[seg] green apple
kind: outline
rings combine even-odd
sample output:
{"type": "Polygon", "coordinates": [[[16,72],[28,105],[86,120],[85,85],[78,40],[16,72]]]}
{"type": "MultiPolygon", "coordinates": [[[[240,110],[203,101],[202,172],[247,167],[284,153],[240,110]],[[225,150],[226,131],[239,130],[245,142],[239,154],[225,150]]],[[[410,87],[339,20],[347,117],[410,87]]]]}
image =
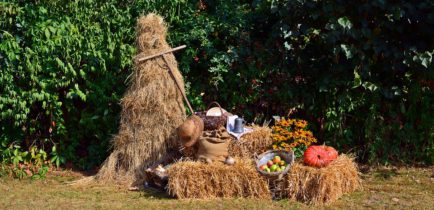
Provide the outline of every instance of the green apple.
{"type": "Polygon", "coordinates": [[[278,166],[274,164],[274,166],[273,164],[270,168],[271,172],[275,172],[279,167],[278,166]]]}
{"type": "Polygon", "coordinates": [[[268,167],[264,169],[264,171],[270,173],[271,172],[270,167],[269,169],[268,167]]]}
{"type": "Polygon", "coordinates": [[[286,169],[286,166],[280,166],[280,167],[282,171],[286,169]]]}

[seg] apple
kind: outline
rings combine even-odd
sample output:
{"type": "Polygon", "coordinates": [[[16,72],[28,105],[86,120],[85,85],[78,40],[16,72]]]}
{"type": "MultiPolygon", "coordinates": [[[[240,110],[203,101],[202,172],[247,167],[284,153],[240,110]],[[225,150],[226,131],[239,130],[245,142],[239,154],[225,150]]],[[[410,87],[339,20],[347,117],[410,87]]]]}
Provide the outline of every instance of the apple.
{"type": "Polygon", "coordinates": [[[270,167],[274,164],[272,160],[269,160],[267,163],[268,166],[270,167]]]}
{"type": "Polygon", "coordinates": [[[281,172],[283,170],[279,167],[277,167],[276,172],[281,172]]]}
{"type": "Polygon", "coordinates": [[[280,166],[280,167],[282,171],[286,169],[286,166],[280,166]]]}
{"type": "Polygon", "coordinates": [[[281,161],[281,157],[279,156],[275,156],[273,160],[273,162],[277,164],[278,163],[281,161]]]}
{"type": "Polygon", "coordinates": [[[285,166],[286,164],[287,163],[283,160],[282,159],[279,163],[280,166],[285,166]]]}
{"type": "Polygon", "coordinates": [[[263,171],[264,170],[269,167],[265,164],[262,165],[258,168],[263,171]]]}
{"type": "Polygon", "coordinates": [[[271,172],[275,172],[279,167],[278,166],[274,164],[274,166],[273,164],[270,168],[271,172]]]}
{"type": "Polygon", "coordinates": [[[270,168],[266,167],[268,168],[265,168],[265,171],[269,173],[271,172],[270,168]]]}

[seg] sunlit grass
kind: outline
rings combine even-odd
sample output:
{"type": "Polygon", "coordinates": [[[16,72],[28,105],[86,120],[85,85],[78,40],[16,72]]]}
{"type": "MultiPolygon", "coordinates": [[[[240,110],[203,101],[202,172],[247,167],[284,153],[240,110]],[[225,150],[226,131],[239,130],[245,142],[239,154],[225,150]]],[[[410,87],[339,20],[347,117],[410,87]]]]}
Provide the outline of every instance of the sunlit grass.
{"type": "MultiPolygon", "coordinates": [[[[286,200],[274,201],[267,201],[243,199],[229,199],[205,201],[187,200],[177,200],[157,191],[132,192],[120,187],[112,186],[99,186],[73,187],[67,184],[70,180],[78,179],[77,175],[67,172],[54,176],[50,176],[45,180],[16,180],[9,178],[0,178],[0,209],[7,209],[119,209],[123,208],[144,209],[305,209],[309,207],[301,203],[286,200]]],[[[388,168],[374,169],[362,175],[364,189],[345,196],[329,206],[323,208],[355,209],[364,208],[385,209],[434,209],[434,187],[433,168],[402,168],[398,169],[388,168]]],[[[310,208],[319,209],[317,207],[310,208]]]]}

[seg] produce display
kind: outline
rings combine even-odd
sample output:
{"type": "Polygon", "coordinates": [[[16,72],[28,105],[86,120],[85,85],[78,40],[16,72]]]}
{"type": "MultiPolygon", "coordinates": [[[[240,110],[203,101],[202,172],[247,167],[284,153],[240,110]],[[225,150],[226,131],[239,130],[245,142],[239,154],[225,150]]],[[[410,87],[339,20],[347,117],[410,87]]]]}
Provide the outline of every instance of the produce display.
{"type": "Polygon", "coordinates": [[[332,147],[323,145],[321,146],[312,146],[308,147],[304,154],[304,162],[306,165],[319,168],[324,167],[328,165],[334,160],[338,157],[338,152],[332,147]]]}
{"type": "Polygon", "coordinates": [[[288,164],[285,161],[281,159],[281,157],[276,155],[273,159],[267,161],[267,163],[260,166],[259,168],[261,171],[268,172],[279,172],[284,171],[288,164]]]}

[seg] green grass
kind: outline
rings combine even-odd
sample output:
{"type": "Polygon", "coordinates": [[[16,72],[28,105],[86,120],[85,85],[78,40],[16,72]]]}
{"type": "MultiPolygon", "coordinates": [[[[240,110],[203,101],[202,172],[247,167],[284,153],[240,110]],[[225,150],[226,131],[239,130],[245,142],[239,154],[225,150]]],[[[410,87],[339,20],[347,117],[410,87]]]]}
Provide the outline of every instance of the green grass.
{"type": "MultiPolygon", "coordinates": [[[[50,175],[46,180],[18,180],[4,177],[0,179],[0,209],[7,209],[122,209],[126,208],[131,209],[304,209],[309,208],[318,209],[318,207],[307,206],[298,202],[285,200],[275,201],[267,201],[243,199],[228,199],[204,201],[192,200],[177,200],[157,191],[145,191],[139,192],[129,191],[123,188],[114,186],[102,186],[74,187],[67,185],[68,182],[80,178],[73,172],[63,172],[56,175],[50,175]]],[[[429,168],[402,168],[396,169],[390,168],[374,169],[362,174],[364,189],[343,197],[329,206],[321,207],[327,209],[359,209],[364,208],[385,209],[434,209],[434,167],[429,168]]]]}

